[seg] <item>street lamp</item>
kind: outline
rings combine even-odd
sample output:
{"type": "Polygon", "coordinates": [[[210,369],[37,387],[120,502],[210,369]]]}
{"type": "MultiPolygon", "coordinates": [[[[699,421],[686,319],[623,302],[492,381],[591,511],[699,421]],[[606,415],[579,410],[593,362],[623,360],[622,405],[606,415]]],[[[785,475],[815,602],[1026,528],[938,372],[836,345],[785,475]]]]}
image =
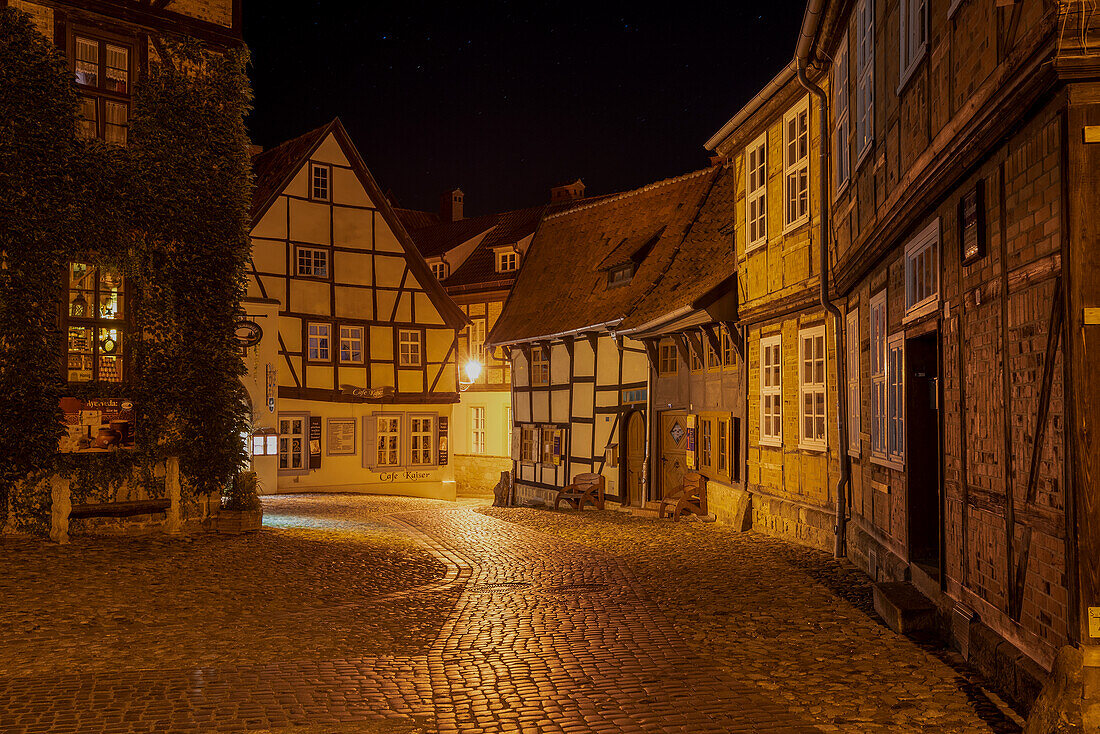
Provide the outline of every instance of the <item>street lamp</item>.
{"type": "Polygon", "coordinates": [[[465,382],[460,378],[459,383],[460,391],[466,391],[471,385],[475,383],[481,374],[482,365],[477,359],[471,359],[464,364],[463,370],[466,376],[465,382]]]}

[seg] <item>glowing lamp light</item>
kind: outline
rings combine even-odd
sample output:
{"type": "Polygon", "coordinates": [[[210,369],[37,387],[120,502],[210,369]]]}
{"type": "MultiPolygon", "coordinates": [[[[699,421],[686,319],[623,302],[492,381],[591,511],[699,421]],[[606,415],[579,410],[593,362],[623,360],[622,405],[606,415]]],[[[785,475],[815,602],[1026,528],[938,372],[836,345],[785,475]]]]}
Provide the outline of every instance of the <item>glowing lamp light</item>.
{"type": "Polygon", "coordinates": [[[474,358],[465,363],[463,370],[466,376],[466,380],[460,380],[460,390],[466,390],[478,380],[482,370],[482,364],[474,358]]]}

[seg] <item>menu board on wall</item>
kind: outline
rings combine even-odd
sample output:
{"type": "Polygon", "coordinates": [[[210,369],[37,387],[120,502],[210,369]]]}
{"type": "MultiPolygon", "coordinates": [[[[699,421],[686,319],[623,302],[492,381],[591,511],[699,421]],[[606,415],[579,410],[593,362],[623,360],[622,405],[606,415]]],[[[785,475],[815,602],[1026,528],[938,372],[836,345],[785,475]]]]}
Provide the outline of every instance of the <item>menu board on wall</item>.
{"type": "Polygon", "coordinates": [[[327,422],[327,454],[332,455],[354,455],[356,451],[356,418],[330,418],[327,422]]]}
{"type": "Polygon", "coordinates": [[[319,469],[321,465],[321,416],[311,416],[309,419],[309,469],[319,469]]]}
{"type": "Polygon", "coordinates": [[[445,416],[438,417],[438,465],[443,466],[447,465],[449,459],[448,444],[448,438],[449,418],[445,416]]]}
{"type": "Polygon", "coordinates": [[[120,449],[135,449],[136,428],[135,411],[132,401],[119,398],[95,399],[84,400],[72,397],[64,397],[59,400],[65,431],[59,439],[58,451],[62,453],[103,453],[120,449]]]}

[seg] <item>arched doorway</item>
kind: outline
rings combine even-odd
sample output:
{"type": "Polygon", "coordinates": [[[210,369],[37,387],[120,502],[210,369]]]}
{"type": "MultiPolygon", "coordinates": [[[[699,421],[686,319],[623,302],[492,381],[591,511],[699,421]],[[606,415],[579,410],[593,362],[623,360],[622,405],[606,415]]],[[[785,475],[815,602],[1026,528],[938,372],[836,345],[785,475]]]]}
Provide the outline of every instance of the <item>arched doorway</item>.
{"type": "Polygon", "coordinates": [[[643,414],[638,411],[633,411],[628,418],[626,436],[626,455],[625,459],[626,473],[626,500],[629,505],[639,507],[644,504],[644,489],[643,478],[645,458],[645,420],[643,414]]]}

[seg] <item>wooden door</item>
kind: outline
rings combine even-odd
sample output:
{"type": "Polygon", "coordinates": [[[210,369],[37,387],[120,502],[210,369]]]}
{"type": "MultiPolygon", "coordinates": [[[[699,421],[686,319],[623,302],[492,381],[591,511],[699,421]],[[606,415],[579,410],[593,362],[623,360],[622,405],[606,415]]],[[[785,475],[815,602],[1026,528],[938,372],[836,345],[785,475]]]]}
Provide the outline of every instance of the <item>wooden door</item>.
{"type": "Polygon", "coordinates": [[[626,454],[625,460],[626,472],[626,495],[627,503],[633,506],[640,506],[644,503],[643,492],[643,473],[645,458],[645,419],[640,412],[635,411],[629,417],[627,427],[626,454]]]}
{"type": "Polygon", "coordinates": [[[685,413],[667,411],[661,413],[659,437],[660,453],[659,459],[660,467],[660,497],[664,497],[680,485],[687,468],[686,460],[687,440],[687,419],[685,413]]]}

